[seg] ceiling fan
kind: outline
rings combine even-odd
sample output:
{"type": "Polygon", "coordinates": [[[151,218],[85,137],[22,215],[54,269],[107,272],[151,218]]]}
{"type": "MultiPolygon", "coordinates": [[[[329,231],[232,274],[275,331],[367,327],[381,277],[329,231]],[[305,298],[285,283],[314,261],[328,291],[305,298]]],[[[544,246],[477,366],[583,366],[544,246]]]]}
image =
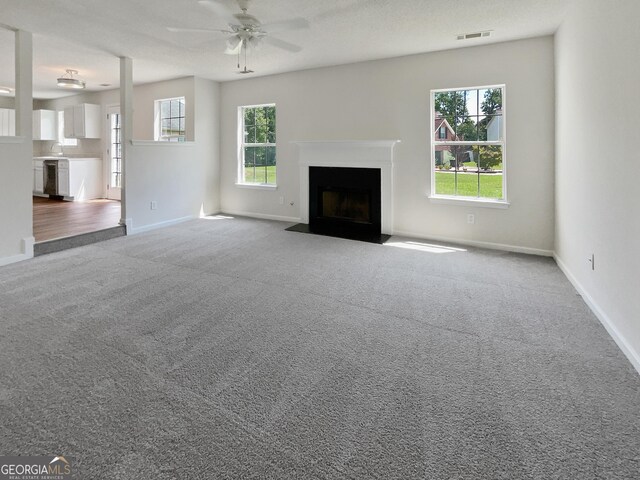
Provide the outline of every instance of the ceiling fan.
{"type": "Polygon", "coordinates": [[[310,27],[308,21],[300,17],[278,22],[263,24],[255,17],[247,12],[250,0],[235,0],[242,13],[235,13],[226,5],[219,0],[198,0],[199,4],[213,12],[216,16],[221,18],[227,22],[229,29],[210,29],[167,27],[170,32],[203,33],[221,33],[227,35],[225,54],[238,56],[238,69],[240,69],[240,57],[244,51],[244,68],[237,73],[245,74],[254,72],[247,69],[246,60],[247,50],[250,48],[255,50],[263,43],[291,52],[299,52],[301,47],[272,36],[271,33],[310,27]]]}

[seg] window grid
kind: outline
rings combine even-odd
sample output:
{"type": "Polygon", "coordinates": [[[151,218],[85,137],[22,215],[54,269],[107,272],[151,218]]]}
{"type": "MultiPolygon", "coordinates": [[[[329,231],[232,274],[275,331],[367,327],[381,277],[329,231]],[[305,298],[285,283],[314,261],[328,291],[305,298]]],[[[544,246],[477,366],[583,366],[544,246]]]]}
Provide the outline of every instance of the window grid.
{"type": "Polygon", "coordinates": [[[184,142],[186,138],[185,133],[186,128],[185,124],[186,120],[185,109],[185,97],[179,97],[158,101],[160,114],[159,123],[160,130],[158,140],[172,142],[184,142]]]}
{"type": "Polygon", "coordinates": [[[432,91],[432,115],[437,129],[432,136],[432,195],[438,196],[488,200],[506,201],[505,160],[504,155],[505,145],[504,122],[504,85],[499,86],[432,91]],[[442,129],[438,127],[445,118],[454,131],[452,139],[442,139],[442,129]]]}
{"type": "Polygon", "coordinates": [[[263,105],[261,106],[253,106],[241,107],[242,137],[241,161],[239,178],[241,183],[271,185],[276,185],[276,118],[275,105],[263,105]]]}
{"type": "Polygon", "coordinates": [[[121,178],[122,174],[121,167],[121,135],[120,114],[110,114],[111,122],[111,176],[112,186],[116,188],[121,188],[121,178]]]}

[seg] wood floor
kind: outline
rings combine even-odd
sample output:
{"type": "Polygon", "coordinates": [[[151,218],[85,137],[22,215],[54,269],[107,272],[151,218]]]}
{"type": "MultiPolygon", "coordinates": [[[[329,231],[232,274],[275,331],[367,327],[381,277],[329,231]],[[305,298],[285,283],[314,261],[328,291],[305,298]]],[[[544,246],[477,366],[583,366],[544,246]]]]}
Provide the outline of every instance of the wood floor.
{"type": "Polygon", "coordinates": [[[91,232],[117,226],[120,220],[120,202],[111,200],[99,199],[81,202],[77,201],[73,202],[62,201],[39,197],[33,197],[33,226],[35,241],[39,242],[91,232]]]}

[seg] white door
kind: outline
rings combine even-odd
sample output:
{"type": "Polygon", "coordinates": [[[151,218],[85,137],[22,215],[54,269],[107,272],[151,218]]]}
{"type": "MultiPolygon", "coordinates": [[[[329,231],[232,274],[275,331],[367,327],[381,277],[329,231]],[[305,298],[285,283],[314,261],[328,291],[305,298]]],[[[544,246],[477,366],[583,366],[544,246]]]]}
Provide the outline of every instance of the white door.
{"type": "Polygon", "coordinates": [[[107,137],[108,141],[107,150],[107,163],[108,168],[107,199],[121,200],[122,170],[122,163],[120,110],[118,105],[108,108],[107,123],[107,137]]]}

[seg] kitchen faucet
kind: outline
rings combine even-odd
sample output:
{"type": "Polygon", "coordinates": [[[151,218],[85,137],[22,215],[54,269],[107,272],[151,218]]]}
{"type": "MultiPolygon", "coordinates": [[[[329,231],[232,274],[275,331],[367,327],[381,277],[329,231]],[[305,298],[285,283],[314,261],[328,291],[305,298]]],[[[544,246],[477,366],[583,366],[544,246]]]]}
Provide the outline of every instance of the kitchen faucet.
{"type": "Polygon", "coordinates": [[[63,156],[64,152],[63,151],[63,145],[59,142],[54,142],[51,147],[50,149],[51,153],[56,155],[59,156],[63,156]],[[59,152],[54,152],[54,148],[55,150],[57,146],[59,148],[59,152]]]}

